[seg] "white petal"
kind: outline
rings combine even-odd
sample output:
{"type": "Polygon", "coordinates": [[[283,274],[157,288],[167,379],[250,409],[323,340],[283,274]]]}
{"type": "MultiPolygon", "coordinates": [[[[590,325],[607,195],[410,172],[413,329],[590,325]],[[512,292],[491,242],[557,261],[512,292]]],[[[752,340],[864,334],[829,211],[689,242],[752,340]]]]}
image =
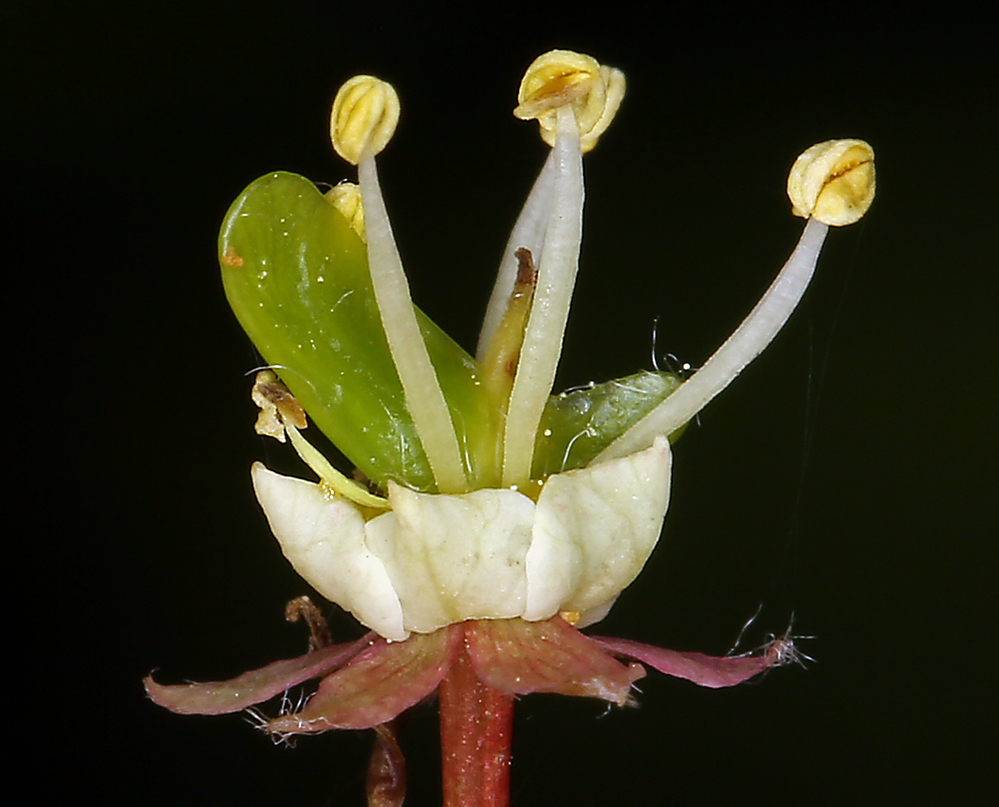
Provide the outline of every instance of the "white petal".
{"type": "Polygon", "coordinates": [[[383,563],[366,547],[364,518],[354,505],[339,497],[329,497],[318,484],[277,474],[256,462],[251,470],[255,492],[283,552],[298,573],[322,595],[351,613],[363,624],[390,640],[403,640],[409,635],[404,628],[401,605],[383,563]]]}
{"type": "Polygon", "coordinates": [[[368,546],[384,563],[402,605],[405,629],[425,633],[462,620],[481,618],[512,618],[522,615],[526,599],[525,559],[530,544],[535,505],[528,497],[510,489],[488,489],[460,495],[424,495],[389,482],[389,497],[393,510],[370,521],[366,526],[368,546]]]}
{"type": "Polygon", "coordinates": [[[544,619],[561,610],[587,612],[605,605],[637,577],[657,542],[669,500],[671,457],[667,439],[660,437],[646,450],[601,464],[552,476],[546,482],[538,502],[534,528],[534,539],[527,557],[528,595],[523,618],[530,621],[544,619]]]}

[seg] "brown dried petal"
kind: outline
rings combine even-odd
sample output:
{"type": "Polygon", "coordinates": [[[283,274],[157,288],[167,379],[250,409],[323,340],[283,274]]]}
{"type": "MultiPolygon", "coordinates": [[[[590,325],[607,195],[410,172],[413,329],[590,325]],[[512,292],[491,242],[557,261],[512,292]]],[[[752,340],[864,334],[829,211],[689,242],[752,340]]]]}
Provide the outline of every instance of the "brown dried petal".
{"type": "Polygon", "coordinates": [[[392,722],[374,727],[376,734],[375,743],[368,769],[366,784],[368,807],[402,807],[405,796],[407,776],[404,756],[398,743],[395,725],[392,722]]]}

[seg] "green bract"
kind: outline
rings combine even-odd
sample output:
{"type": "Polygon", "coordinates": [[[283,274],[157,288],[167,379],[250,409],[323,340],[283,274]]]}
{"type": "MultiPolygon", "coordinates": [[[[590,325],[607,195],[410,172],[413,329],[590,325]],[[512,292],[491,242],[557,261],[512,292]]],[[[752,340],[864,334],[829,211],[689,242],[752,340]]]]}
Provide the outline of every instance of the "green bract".
{"type": "MultiPolygon", "coordinates": [[[[677,375],[664,372],[644,371],[633,375],[552,396],[547,404],[539,429],[532,476],[536,479],[587,465],[616,438],[628,428],[650,412],[683,382],[677,375]]],[[[683,432],[682,428],[669,435],[671,443],[683,432]]]]}
{"type": "MultiPolygon", "coordinates": [[[[219,254],[227,297],[244,330],[321,430],[365,475],[382,486],[389,478],[419,490],[434,490],[434,481],[405,401],[376,307],[363,241],[312,183],[298,175],[276,171],[253,182],[234,203],[224,220],[219,241],[219,254]]],[[[445,395],[471,477],[493,451],[495,422],[484,388],[477,385],[478,364],[426,316],[417,312],[423,335],[445,395]]]]}
{"type": "MultiPolygon", "coordinates": [[[[223,223],[219,241],[219,257],[228,300],[247,334],[323,433],[380,488],[390,479],[417,490],[434,491],[434,479],[421,445],[385,337],[369,275],[365,244],[340,212],[305,177],[277,171],[254,181],[234,202],[223,223]]],[[[645,372],[550,399],[539,434],[534,465],[534,479],[585,465],[613,440],[663,400],[682,382],[672,374],[645,372]]],[[[426,344],[449,407],[467,470],[475,488],[495,483],[499,414],[481,382],[481,366],[423,313],[416,312],[426,344]]]]}

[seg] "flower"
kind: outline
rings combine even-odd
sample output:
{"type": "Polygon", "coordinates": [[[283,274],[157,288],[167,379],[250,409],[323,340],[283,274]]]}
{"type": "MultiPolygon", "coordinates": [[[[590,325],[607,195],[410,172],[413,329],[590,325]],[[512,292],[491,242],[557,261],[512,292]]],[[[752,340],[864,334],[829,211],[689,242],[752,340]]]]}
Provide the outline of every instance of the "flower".
{"type": "Polygon", "coordinates": [[[288,560],[317,591],[353,614],[372,633],[353,643],[328,645],[222,683],[167,686],[145,680],[152,700],[178,712],[221,713],[247,708],[307,679],[322,678],[315,696],[299,711],[265,722],[268,731],[287,733],[370,727],[386,722],[434,691],[459,657],[467,656],[480,682],[509,696],[540,691],[591,696],[624,705],[644,665],[711,687],[734,685],[792,657],[786,641],[776,641],[753,655],[717,658],[582,634],[578,629],[600,620],[641,570],[655,546],[669,502],[672,439],[769,344],[793,311],[808,284],[829,226],[859,219],[874,196],[873,153],[863,140],[832,141],[810,148],[795,164],[788,186],[796,214],[808,218],[799,243],[764,297],[717,352],[690,378],[652,371],[551,396],[578,263],[583,199],[582,157],[606,130],[625,92],[624,74],[581,54],[554,50],[532,63],[521,85],[515,116],[537,120],[550,152],[510,236],[473,359],[413,305],[380,190],[375,157],[389,143],[401,110],[394,88],[371,76],[356,76],[339,89],[330,120],[335,151],[358,167],[359,185],[340,184],[324,195],[303,177],[275,172],[252,183],[234,203],[221,230],[219,253],[227,295],[241,323],[272,368],[259,374],[252,394],[262,409],[257,431],[290,441],[320,482],[282,476],[257,463],[252,471],[255,493],[288,560]],[[307,414],[358,468],[367,484],[344,476],[302,436],[307,414]]]}

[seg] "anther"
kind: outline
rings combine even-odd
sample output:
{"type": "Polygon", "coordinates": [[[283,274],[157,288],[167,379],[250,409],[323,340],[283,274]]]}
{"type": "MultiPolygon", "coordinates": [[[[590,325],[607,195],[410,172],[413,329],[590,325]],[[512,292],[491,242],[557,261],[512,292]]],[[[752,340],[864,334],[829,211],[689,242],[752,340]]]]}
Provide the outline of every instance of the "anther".
{"type": "Polygon", "coordinates": [[[326,192],[325,196],[342,215],[346,218],[352,229],[364,240],[365,238],[364,214],[360,189],[358,185],[348,182],[341,182],[326,192]]]}
{"type": "Polygon", "coordinates": [[[357,165],[365,154],[374,155],[383,150],[394,133],[400,115],[400,103],[395,89],[388,83],[372,76],[360,75],[352,78],[342,85],[334,100],[331,116],[331,138],[333,146],[339,155],[352,164],[357,165]]]}
{"type": "Polygon", "coordinates": [[[590,56],[563,50],[553,50],[537,58],[527,70],[521,83],[514,115],[522,120],[537,119],[540,125],[542,138],[549,146],[554,145],[557,126],[556,109],[570,104],[580,131],[580,148],[585,153],[592,149],[615,115],[625,92],[625,76],[620,70],[601,65],[590,56]]]}
{"type": "Polygon", "coordinates": [[[788,176],[787,191],[794,215],[806,218],[810,217],[830,226],[844,226],[855,222],[863,216],[873,201],[876,187],[873,149],[865,141],[854,139],[824,141],[809,148],[797,158],[788,176]]]}
{"type": "Polygon", "coordinates": [[[260,410],[255,426],[255,432],[259,435],[272,437],[285,443],[285,423],[290,423],[297,428],[304,429],[308,424],[306,414],[303,408],[273,371],[267,369],[257,372],[250,397],[260,410]]]}

